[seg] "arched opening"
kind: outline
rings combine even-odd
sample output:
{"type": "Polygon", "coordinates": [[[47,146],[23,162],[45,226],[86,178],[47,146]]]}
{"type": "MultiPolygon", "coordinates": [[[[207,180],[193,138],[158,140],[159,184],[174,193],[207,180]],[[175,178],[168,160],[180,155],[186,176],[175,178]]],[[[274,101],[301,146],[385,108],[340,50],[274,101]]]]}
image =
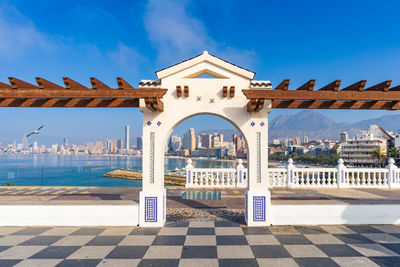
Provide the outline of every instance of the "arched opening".
{"type": "Polygon", "coordinates": [[[164,142],[165,154],[164,161],[165,182],[168,189],[168,176],[185,177],[185,190],[170,188],[168,193],[167,216],[170,221],[186,219],[193,217],[199,218],[222,219],[239,222],[244,220],[244,191],[247,186],[247,153],[248,145],[244,134],[232,121],[219,115],[204,112],[204,113],[193,114],[177,121],[166,134],[164,142]],[[238,158],[242,162],[245,175],[241,173],[243,181],[242,187],[238,186],[239,173],[237,175],[238,158]],[[179,213],[178,207],[185,207],[185,213],[179,213]],[[194,169],[188,170],[189,160],[194,169]],[[234,179],[237,179],[235,184],[234,179]]]}

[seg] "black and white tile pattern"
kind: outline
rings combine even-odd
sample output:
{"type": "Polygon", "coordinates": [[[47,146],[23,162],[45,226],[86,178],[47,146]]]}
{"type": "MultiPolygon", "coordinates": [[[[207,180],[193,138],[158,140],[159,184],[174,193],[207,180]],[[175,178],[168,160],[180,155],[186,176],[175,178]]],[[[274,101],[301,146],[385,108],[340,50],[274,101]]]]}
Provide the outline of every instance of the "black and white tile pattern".
{"type": "Polygon", "coordinates": [[[393,225],[333,226],[276,226],[251,228],[228,221],[194,221],[186,222],[168,223],[164,228],[109,227],[0,227],[0,266],[152,266],[320,266],[400,266],[400,226],[393,225]]]}

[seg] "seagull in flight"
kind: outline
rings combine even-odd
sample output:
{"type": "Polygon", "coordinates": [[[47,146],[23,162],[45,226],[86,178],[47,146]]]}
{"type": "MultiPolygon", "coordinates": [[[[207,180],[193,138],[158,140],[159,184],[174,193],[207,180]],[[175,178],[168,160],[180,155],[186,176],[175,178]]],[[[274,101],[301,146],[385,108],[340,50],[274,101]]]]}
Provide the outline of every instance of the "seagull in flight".
{"type": "Polygon", "coordinates": [[[45,126],[43,125],[41,126],[36,130],[28,134],[26,137],[28,137],[34,134],[38,134],[40,130],[45,126]]]}

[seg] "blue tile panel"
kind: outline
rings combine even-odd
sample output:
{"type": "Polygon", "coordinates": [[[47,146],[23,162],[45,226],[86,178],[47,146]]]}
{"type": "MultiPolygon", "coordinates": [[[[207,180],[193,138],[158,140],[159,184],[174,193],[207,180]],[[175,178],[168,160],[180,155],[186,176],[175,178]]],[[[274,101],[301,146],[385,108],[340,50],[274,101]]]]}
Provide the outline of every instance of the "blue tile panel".
{"type": "Polygon", "coordinates": [[[157,197],[145,197],[145,222],[157,222],[157,197]]]}
{"type": "Polygon", "coordinates": [[[253,221],[255,222],[259,221],[257,222],[265,221],[265,211],[266,209],[265,204],[266,200],[265,196],[254,196],[253,199],[253,221]]]}

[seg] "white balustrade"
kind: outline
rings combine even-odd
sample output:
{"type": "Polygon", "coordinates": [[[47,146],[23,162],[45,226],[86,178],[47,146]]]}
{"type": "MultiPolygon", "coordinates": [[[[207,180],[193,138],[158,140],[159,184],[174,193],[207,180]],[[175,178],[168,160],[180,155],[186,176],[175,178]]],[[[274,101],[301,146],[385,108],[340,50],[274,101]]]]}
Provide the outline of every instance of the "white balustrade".
{"type": "Polygon", "coordinates": [[[382,168],[348,168],[344,170],[344,187],[355,187],[359,188],[366,187],[388,187],[388,173],[389,175],[388,169],[382,168]]]}
{"type": "Polygon", "coordinates": [[[297,168],[293,170],[293,183],[292,187],[337,187],[337,168],[297,168]]]}
{"type": "MultiPolygon", "coordinates": [[[[295,166],[292,159],[288,159],[288,164],[286,168],[267,168],[267,174],[269,187],[276,188],[288,187],[293,188],[333,188],[337,187],[342,188],[400,188],[400,169],[394,163],[394,159],[389,159],[389,165],[385,168],[347,168],[344,164],[343,160],[339,159],[337,168],[300,168],[295,166]]],[[[186,174],[187,180],[186,187],[191,188],[246,188],[248,184],[248,177],[247,168],[244,167],[240,158],[236,168],[221,169],[201,168],[194,168],[190,159],[186,167],[186,174]]]]}
{"type": "Polygon", "coordinates": [[[269,186],[272,187],[286,187],[287,185],[287,169],[283,168],[268,168],[268,172],[269,186]]]}
{"type": "Polygon", "coordinates": [[[244,167],[239,159],[237,168],[193,168],[190,158],[186,167],[187,180],[186,185],[187,188],[246,188],[248,179],[247,178],[247,168],[244,167]]]}

